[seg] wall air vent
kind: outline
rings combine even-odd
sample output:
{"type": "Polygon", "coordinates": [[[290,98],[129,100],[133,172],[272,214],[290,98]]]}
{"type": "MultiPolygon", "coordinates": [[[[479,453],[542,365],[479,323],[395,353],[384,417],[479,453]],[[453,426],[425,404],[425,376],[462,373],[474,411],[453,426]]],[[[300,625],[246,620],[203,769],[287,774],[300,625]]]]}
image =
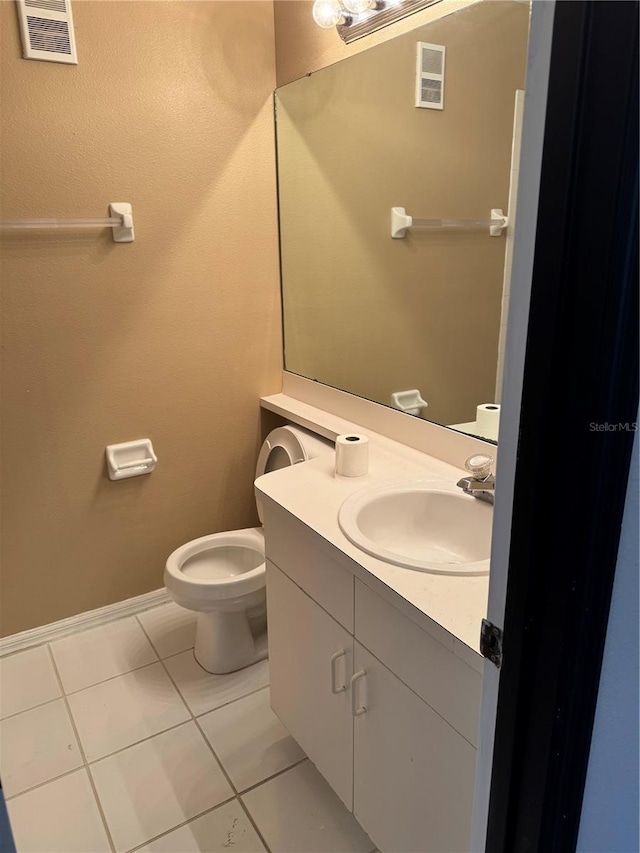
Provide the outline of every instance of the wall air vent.
{"type": "Polygon", "coordinates": [[[444,105],[445,46],[421,42],[417,42],[417,63],[415,107],[442,110],[444,105]]]}
{"type": "Polygon", "coordinates": [[[71,0],[16,0],[22,37],[24,58],[69,64],[77,64],[77,56],[71,8],[71,0]]]}

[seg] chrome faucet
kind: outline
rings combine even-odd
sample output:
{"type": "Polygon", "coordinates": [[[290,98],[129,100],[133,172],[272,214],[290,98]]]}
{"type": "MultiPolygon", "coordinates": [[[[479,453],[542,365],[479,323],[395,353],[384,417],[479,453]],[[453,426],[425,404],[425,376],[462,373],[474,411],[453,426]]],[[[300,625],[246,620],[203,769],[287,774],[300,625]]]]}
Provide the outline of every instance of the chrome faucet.
{"type": "Polygon", "coordinates": [[[457,486],[461,488],[463,492],[476,498],[494,504],[495,482],[495,477],[491,472],[491,466],[494,461],[493,457],[484,455],[475,455],[468,458],[465,462],[465,467],[471,476],[465,477],[458,481],[457,486]]]}

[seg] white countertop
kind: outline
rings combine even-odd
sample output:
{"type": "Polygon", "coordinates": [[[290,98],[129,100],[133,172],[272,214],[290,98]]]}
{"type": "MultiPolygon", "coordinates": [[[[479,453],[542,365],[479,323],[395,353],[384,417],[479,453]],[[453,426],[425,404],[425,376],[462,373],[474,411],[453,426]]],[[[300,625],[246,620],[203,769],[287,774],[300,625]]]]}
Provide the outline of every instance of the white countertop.
{"type": "Polygon", "coordinates": [[[353,572],[377,592],[391,591],[392,595],[384,596],[398,605],[397,597],[412,606],[404,612],[447,645],[451,643],[457,653],[477,668],[482,660],[478,657],[481,621],[486,616],[489,576],[466,576],[440,575],[399,567],[370,556],[353,545],[341,531],[338,521],[338,510],[345,499],[353,493],[377,482],[400,477],[439,479],[454,483],[467,472],[384,437],[358,429],[370,437],[369,473],[364,477],[349,478],[336,476],[334,472],[335,454],[330,452],[307,462],[266,474],[256,480],[256,488],[262,497],[274,502],[321,536],[353,562],[353,572]]]}

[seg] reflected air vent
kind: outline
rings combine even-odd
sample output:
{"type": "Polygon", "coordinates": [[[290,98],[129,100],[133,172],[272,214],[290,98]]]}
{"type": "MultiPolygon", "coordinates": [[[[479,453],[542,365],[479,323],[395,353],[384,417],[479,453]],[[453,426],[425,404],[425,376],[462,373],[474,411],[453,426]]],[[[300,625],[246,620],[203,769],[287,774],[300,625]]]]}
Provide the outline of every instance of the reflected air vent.
{"type": "Polygon", "coordinates": [[[63,14],[67,14],[67,5],[66,0],[24,0],[24,6],[32,8],[41,11],[52,11],[59,12],[63,14]]]}
{"type": "Polygon", "coordinates": [[[77,64],[77,57],[71,9],[71,0],[16,0],[18,8],[23,46],[23,58],[71,64],[77,64]]]}
{"type": "Polygon", "coordinates": [[[415,107],[443,110],[444,102],[445,46],[418,42],[417,47],[416,98],[415,107]]]}

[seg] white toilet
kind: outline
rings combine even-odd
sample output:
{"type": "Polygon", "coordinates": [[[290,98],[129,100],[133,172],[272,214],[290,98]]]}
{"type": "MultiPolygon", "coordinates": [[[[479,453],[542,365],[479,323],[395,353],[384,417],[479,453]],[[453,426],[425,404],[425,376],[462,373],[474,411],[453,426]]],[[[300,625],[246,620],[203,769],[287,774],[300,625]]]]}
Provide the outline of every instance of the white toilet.
{"type": "MultiPolygon", "coordinates": [[[[226,673],[240,669],[268,657],[266,630],[266,571],[262,528],[250,528],[208,535],[191,541],[175,550],[167,560],[164,575],[164,583],[171,598],[181,606],[198,612],[194,656],[202,667],[212,673],[226,673]]],[[[298,427],[286,426],[273,430],[262,445],[256,468],[256,477],[307,460],[334,449],[333,443],[298,427]]],[[[259,518],[263,521],[260,501],[256,500],[259,518]]]]}

